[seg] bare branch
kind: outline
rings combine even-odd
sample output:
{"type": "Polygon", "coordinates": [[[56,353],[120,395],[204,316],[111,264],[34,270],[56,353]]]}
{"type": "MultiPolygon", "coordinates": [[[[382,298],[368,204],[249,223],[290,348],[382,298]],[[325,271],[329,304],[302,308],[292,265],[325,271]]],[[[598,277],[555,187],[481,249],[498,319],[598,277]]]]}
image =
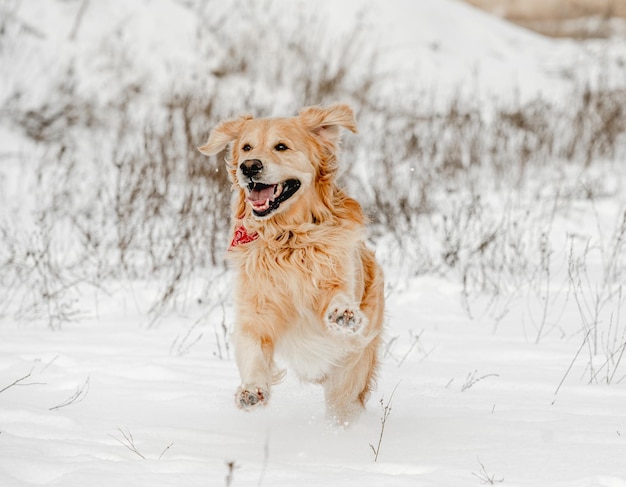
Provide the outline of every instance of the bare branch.
{"type": "Polygon", "coordinates": [[[172,441],[163,451],[162,451],[158,458],[160,460],[163,456],[174,444],[172,441]]]}
{"type": "Polygon", "coordinates": [[[80,402],[84,399],[88,392],[89,388],[90,376],[88,376],[86,380],[82,385],[78,386],[76,390],[73,395],[60,404],[56,406],[49,408],[50,411],[59,409],[66,406],[80,402]]]}
{"type": "Polygon", "coordinates": [[[12,383],[1,389],[0,388],[0,393],[4,392],[12,387],[20,385],[22,386],[29,385],[35,385],[35,383],[22,384],[23,381],[29,378],[32,374],[32,369],[28,374],[18,379],[17,379],[12,383]]]}
{"type": "Polygon", "coordinates": [[[121,433],[125,440],[123,441],[116,437],[110,434],[107,435],[112,438],[131,451],[143,459],[147,459],[144,455],[139,452],[134,442],[134,439],[130,431],[125,431],[121,428],[118,427],[118,431],[121,433]]]}
{"type": "MultiPolygon", "coordinates": [[[[554,395],[556,396],[558,393],[565,380],[572,368],[580,353],[584,347],[588,340],[591,330],[588,330],[579,348],[571,362],[569,366],[555,391],[554,395]]],[[[556,401],[556,397],[552,403],[553,405],[556,401]]]]}
{"type": "Polygon", "coordinates": [[[479,474],[472,472],[472,475],[480,480],[482,484],[486,484],[493,485],[496,483],[502,483],[504,480],[504,478],[496,479],[495,475],[490,475],[488,474],[484,465],[477,456],[478,463],[479,463],[481,467],[479,474]]]}
{"type": "Polygon", "coordinates": [[[394,388],[385,406],[383,398],[380,399],[380,403],[383,415],[381,418],[381,429],[379,437],[377,446],[375,447],[370,443],[369,445],[372,450],[374,454],[374,460],[376,463],[379,455],[386,422],[391,412],[392,408],[392,400],[396,390],[399,384],[399,381],[394,388]]]}

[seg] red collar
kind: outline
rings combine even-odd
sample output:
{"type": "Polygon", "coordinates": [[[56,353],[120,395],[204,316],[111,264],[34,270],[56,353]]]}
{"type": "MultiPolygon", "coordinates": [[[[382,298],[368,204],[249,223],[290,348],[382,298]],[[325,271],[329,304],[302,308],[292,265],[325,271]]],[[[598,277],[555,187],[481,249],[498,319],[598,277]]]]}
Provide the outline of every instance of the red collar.
{"type": "Polygon", "coordinates": [[[258,233],[256,232],[249,233],[243,224],[236,227],[234,233],[229,249],[230,250],[240,245],[249,243],[254,241],[258,239],[258,233]]]}

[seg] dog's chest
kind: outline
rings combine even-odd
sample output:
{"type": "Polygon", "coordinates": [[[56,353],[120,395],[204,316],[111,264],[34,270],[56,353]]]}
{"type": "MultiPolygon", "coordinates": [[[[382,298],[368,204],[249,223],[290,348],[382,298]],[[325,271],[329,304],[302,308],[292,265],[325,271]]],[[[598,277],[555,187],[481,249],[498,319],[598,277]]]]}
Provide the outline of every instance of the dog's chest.
{"type": "Polygon", "coordinates": [[[238,260],[238,264],[244,279],[248,284],[250,293],[262,296],[266,299],[282,301],[286,299],[293,299],[293,307],[304,306],[313,306],[319,295],[326,289],[333,286],[337,275],[342,270],[341,258],[314,246],[298,248],[264,248],[259,246],[242,252],[238,260]]]}
{"type": "Polygon", "coordinates": [[[278,357],[287,363],[290,369],[300,378],[307,381],[315,381],[322,380],[329,372],[332,367],[340,364],[346,355],[346,350],[341,341],[335,339],[320,324],[317,317],[311,316],[301,316],[299,321],[291,327],[276,341],[275,348],[278,357]],[[308,318],[317,322],[307,322],[308,318]]]}
{"type": "Polygon", "coordinates": [[[239,304],[244,308],[238,311],[248,314],[251,308],[255,310],[255,324],[260,327],[267,326],[274,341],[276,354],[302,379],[312,381],[323,379],[332,366],[340,364],[346,355],[345,347],[329,333],[322,319],[329,292],[337,285],[344,266],[342,259],[316,247],[305,247],[296,249],[249,249],[239,261],[243,282],[239,304]]]}

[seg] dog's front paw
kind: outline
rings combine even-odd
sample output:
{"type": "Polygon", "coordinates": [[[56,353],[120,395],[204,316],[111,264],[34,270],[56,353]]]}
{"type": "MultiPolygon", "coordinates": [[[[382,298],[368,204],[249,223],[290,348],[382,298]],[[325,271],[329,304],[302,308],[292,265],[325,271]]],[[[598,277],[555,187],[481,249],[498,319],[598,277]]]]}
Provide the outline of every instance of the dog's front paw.
{"type": "Polygon", "coordinates": [[[235,395],[235,401],[238,407],[245,410],[251,410],[261,406],[265,406],[269,400],[269,391],[263,389],[259,387],[248,387],[240,386],[235,395]]]}
{"type": "Polygon", "coordinates": [[[326,314],[326,324],[331,331],[347,334],[358,333],[364,326],[366,322],[366,318],[362,312],[356,307],[341,304],[335,304],[330,306],[326,314]]]}

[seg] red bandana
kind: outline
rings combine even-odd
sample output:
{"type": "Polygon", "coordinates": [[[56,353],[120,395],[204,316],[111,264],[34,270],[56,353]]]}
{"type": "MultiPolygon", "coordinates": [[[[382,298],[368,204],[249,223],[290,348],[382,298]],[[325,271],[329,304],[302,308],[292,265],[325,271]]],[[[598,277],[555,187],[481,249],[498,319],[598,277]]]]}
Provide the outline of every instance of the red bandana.
{"type": "Polygon", "coordinates": [[[258,238],[258,233],[254,232],[250,234],[243,225],[239,225],[235,230],[232,241],[231,241],[229,249],[230,250],[239,245],[246,244],[252,242],[258,238]]]}

